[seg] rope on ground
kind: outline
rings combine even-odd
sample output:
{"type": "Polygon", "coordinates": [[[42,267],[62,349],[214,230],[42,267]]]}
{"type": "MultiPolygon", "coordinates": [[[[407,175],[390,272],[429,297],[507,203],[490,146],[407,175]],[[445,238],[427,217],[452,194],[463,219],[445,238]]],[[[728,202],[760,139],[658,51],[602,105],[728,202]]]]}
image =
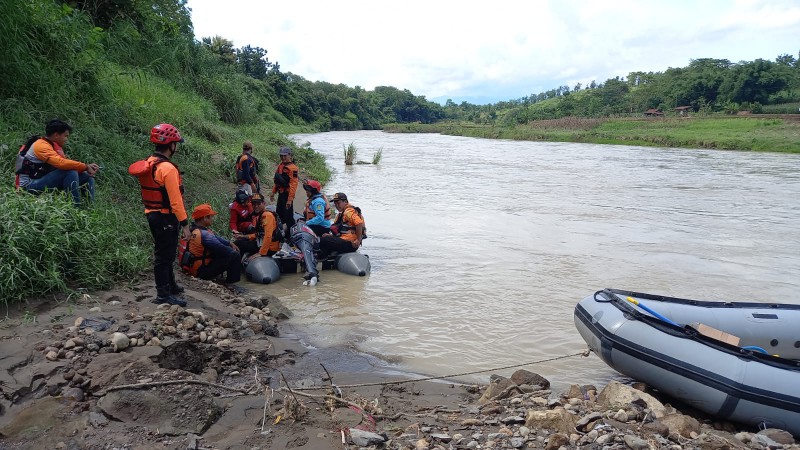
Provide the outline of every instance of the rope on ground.
{"type": "MultiPolygon", "coordinates": [[[[463,376],[496,371],[533,365],[564,359],[577,356],[581,356],[588,357],[590,353],[588,349],[583,351],[571,354],[534,361],[518,364],[481,370],[438,376],[434,376],[414,379],[380,382],[366,383],[347,385],[337,385],[338,388],[349,388],[375,386],[380,386],[393,385],[417,382],[453,378],[463,376]]],[[[312,387],[294,388],[295,393],[301,390],[315,390],[328,389],[332,386],[316,386],[312,387]]]]}

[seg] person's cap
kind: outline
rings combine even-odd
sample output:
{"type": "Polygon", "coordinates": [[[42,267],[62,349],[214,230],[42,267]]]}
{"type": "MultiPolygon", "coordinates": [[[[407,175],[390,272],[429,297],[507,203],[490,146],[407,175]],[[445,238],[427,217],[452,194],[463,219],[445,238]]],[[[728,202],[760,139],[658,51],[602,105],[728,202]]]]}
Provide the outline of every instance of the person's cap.
{"type": "Polygon", "coordinates": [[[253,145],[252,142],[248,141],[245,141],[243,144],[243,149],[246,150],[251,150],[253,149],[253,145]]]}
{"type": "Polygon", "coordinates": [[[264,202],[264,198],[262,194],[258,193],[254,193],[251,198],[251,202],[253,203],[264,202]]]}
{"type": "Polygon", "coordinates": [[[194,208],[192,215],[192,219],[195,220],[208,216],[217,215],[217,212],[213,210],[210,204],[201,204],[194,208]]]}
{"type": "Polygon", "coordinates": [[[285,146],[280,148],[279,153],[280,156],[289,155],[293,154],[291,148],[285,146]]]}
{"type": "Polygon", "coordinates": [[[332,198],[331,200],[334,201],[342,200],[343,201],[348,201],[346,194],[342,193],[335,193],[332,198]]]}

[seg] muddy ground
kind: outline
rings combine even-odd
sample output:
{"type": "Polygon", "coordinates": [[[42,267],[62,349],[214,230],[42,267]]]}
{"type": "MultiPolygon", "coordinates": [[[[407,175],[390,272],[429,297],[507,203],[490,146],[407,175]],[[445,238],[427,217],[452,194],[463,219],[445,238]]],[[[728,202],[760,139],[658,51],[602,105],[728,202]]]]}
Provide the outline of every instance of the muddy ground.
{"type": "Polygon", "coordinates": [[[294,338],[282,336],[282,321],[292,314],[277,298],[267,295],[234,295],[216,284],[179,276],[186,289],[187,307],[154,306],[152,282],[148,280],[111,290],[65,299],[44,299],[10,310],[0,329],[0,449],[298,449],[311,450],[377,448],[410,449],[559,448],[799,448],[790,435],[780,430],[754,431],[665,404],[642,386],[637,389],[614,382],[603,388],[574,385],[567,393],[550,392],[548,380],[522,369],[509,378],[494,376],[489,386],[471,386],[442,381],[416,381],[382,372],[374,359],[345,348],[307,349],[294,338]]]}

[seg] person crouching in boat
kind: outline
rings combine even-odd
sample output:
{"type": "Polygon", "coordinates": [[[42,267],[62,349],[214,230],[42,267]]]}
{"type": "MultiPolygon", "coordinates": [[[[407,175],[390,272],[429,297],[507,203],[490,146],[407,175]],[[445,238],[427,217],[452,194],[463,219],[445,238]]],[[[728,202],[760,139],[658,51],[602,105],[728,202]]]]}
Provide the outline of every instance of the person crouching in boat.
{"type": "Polygon", "coordinates": [[[193,222],[191,228],[191,236],[189,240],[188,249],[192,257],[187,272],[192,275],[205,280],[212,280],[224,273],[226,274],[224,283],[226,287],[235,293],[241,293],[242,289],[234,284],[240,280],[241,272],[241,258],[238,247],[226,239],[215,234],[210,228],[213,222],[213,217],[218,213],[208,204],[200,204],[192,212],[193,222]]]}
{"type": "Polygon", "coordinates": [[[326,259],[332,252],[345,253],[355,252],[361,246],[362,240],[365,235],[365,223],[363,217],[359,208],[355,207],[349,203],[346,194],[342,193],[336,193],[332,198],[335,207],[339,213],[331,226],[331,233],[322,236],[320,242],[320,247],[319,258],[322,260],[326,259]]]}
{"type": "Polygon", "coordinates": [[[308,197],[304,212],[304,216],[308,227],[312,229],[318,237],[330,232],[331,220],[331,209],[329,204],[325,197],[321,192],[321,184],[315,180],[308,180],[303,185],[308,197]]]}
{"type": "Polygon", "coordinates": [[[234,202],[229,205],[230,214],[229,219],[229,224],[231,232],[235,235],[240,233],[245,234],[254,232],[253,218],[254,214],[254,207],[251,202],[251,196],[246,190],[239,188],[236,193],[234,202]]]}
{"type": "Polygon", "coordinates": [[[261,194],[255,193],[251,200],[253,208],[252,231],[236,240],[235,245],[239,248],[242,255],[249,255],[248,261],[260,256],[272,256],[280,249],[280,245],[282,238],[281,226],[280,221],[275,211],[275,205],[265,206],[264,198],[261,194]]]}
{"type": "Polygon", "coordinates": [[[306,270],[304,277],[304,285],[309,285],[313,286],[317,284],[319,280],[319,274],[317,268],[317,260],[315,256],[315,252],[319,246],[319,239],[311,228],[307,226],[303,220],[298,220],[296,224],[290,229],[290,238],[293,244],[302,252],[306,270]]]}

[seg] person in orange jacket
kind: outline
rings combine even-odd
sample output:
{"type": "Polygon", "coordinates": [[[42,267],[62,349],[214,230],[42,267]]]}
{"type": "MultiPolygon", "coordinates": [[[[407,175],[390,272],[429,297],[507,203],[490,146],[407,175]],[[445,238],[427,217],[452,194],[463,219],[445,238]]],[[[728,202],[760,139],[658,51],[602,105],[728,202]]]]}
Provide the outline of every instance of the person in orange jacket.
{"type": "Polygon", "coordinates": [[[71,194],[74,204],[79,207],[81,203],[81,189],[86,191],[90,201],[94,199],[95,183],[94,176],[99,170],[99,166],[95,163],[84,163],[66,158],[63,149],[67,142],[72,130],[72,126],[61,120],[55,119],[48,122],[45,127],[45,136],[34,142],[25,154],[19,172],[19,186],[34,195],[49,189],[62,190],[71,194]]]}
{"type": "Polygon", "coordinates": [[[299,167],[293,162],[292,155],[292,150],[288,147],[281,147],[279,153],[281,161],[276,170],[274,177],[274,185],[270,197],[270,201],[275,201],[274,195],[278,192],[278,197],[276,205],[276,211],[283,224],[289,229],[295,224],[293,203],[299,180],[299,167]]]}
{"type": "Polygon", "coordinates": [[[262,194],[255,193],[251,200],[253,207],[253,232],[243,236],[236,240],[235,243],[240,249],[243,255],[250,254],[249,260],[261,256],[272,256],[280,250],[280,244],[282,236],[280,229],[280,220],[276,214],[274,205],[266,206],[262,194]]]}
{"type": "Polygon", "coordinates": [[[154,242],[154,274],[157,296],[152,302],[157,304],[166,303],[174,305],[185,306],[187,302],[175,296],[184,292],[184,288],[176,284],[173,266],[175,261],[180,232],[185,239],[190,238],[189,223],[184,204],[182,179],[179,169],[171,160],[178,150],[178,144],[185,142],[178,129],[169,124],[163,123],[152,127],[149,140],[155,144],[155,151],[146,161],[152,168],[147,176],[139,178],[142,198],[148,223],[154,242]]]}
{"type": "Polygon", "coordinates": [[[354,252],[361,246],[365,233],[365,223],[359,208],[355,207],[349,203],[347,196],[343,193],[336,193],[332,198],[332,202],[339,213],[331,226],[331,233],[326,234],[321,237],[319,245],[320,248],[318,256],[320,260],[326,259],[331,253],[336,252],[340,254],[354,252]]]}

